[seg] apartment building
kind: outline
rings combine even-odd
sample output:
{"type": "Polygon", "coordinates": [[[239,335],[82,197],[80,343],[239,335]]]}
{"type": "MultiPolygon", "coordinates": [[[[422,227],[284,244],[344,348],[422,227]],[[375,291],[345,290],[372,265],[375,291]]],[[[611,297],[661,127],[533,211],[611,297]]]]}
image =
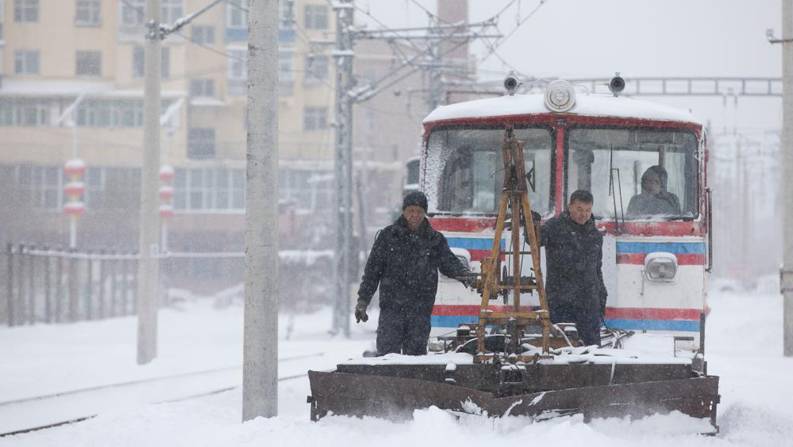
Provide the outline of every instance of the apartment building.
{"type": "MultiPolygon", "coordinates": [[[[65,199],[63,165],[76,157],[86,162],[85,212],[79,221],[79,246],[135,246],[142,150],[143,46],[144,0],[0,0],[0,183],[6,199],[0,215],[0,240],[23,240],[62,245],[67,239],[68,220],[62,211],[65,199]]],[[[217,5],[162,43],[162,109],[161,160],[175,168],[173,207],[176,214],[169,221],[171,249],[241,249],[244,206],[247,0],[230,0],[217,5]]],[[[280,58],[279,138],[281,195],[284,206],[311,211],[331,203],[328,173],[332,172],[333,146],[333,70],[334,14],[325,0],[281,1],[280,58]]],[[[161,0],[161,20],[167,24],[206,5],[206,0],[161,0]]],[[[394,162],[406,157],[391,147],[385,160],[394,162]]],[[[377,167],[377,153],[369,161],[377,167]]]]}

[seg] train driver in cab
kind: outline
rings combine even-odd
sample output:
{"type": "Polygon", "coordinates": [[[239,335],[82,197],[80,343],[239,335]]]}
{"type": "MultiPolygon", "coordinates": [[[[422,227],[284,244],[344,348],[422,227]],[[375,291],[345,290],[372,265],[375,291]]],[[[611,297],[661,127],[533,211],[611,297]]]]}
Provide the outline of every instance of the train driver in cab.
{"type": "Polygon", "coordinates": [[[627,210],[627,215],[633,217],[660,215],[668,215],[677,216],[681,214],[681,209],[678,197],[674,194],[667,191],[667,183],[668,175],[666,170],[661,166],[655,165],[648,168],[643,174],[641,178],[641,193],[631,198],[627,210]]]}

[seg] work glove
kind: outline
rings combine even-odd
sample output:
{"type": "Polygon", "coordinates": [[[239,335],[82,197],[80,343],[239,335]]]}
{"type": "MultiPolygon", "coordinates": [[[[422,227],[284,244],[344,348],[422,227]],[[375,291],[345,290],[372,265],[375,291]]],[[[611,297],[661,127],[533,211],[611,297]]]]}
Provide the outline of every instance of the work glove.
{"type": "Polygon", "coordinates": [[[468,273],[470,274],[465,274],[457,277],[456,279],[462,283],[465,287],[470,289],[474,288],[475,284],[476,284],[477,278],[476,274],[472,273],[468,273]]]}
{"type": "Polygon", "coordinates": [[[356,319],[356,323],[360,323],[361,321],[366,322],[368,321],[368,316],[366,312],[367,304],[362,300],[358,300],[355,308],[354,313],[356,319]]]}

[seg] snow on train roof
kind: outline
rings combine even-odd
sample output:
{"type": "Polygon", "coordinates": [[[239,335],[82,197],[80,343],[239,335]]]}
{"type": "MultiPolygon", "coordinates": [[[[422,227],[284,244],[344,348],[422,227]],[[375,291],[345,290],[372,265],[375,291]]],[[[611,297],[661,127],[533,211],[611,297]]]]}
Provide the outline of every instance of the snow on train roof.
{"type": "MultiPolygon", "coordinates": [[[[624,96],[616,97],[610,95],[577,93],[575,106],[569,111],[558,115],[571,115],[628,118],[683,122],[701,124],[690,112],[665,105],[624,96]]],[[[441,106],[432,111],[424,120],[425,124],[438,121],[473,118],[481,118],[518,115],[545,114],[551,113],[545,106],[543,94],[525,94],[476,100],[441,106]]]]}

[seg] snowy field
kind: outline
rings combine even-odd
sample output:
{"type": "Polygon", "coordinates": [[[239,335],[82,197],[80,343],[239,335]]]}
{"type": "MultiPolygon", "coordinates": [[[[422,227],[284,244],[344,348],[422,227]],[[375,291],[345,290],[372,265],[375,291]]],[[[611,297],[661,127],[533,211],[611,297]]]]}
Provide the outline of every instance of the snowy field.
{"type": "Polygon", "coordinates": [[[494,420],[472,415],[457,419],[437,409],[416,411],[412,422],[398,423],[369,418],[326,417],[317,423],[309,422],[307,369],[326,369],[373,346],[376,316],[365,326],[354,326],[351,338],[329,336],[330,312],[281,319],[279,347],[279,417],[241,423],[241,392],[239,387],[199,399],[179,400],[211,390],[235,387],[241,383],[242,307],[214,308],[210,299],[185,304],[180,308],[161,311],[159,357],[150,366],[135,365],[135,318],[74,324],[0,329],[0,433],[83,416],[99,415],[81,423],[0,439],[0,446],[293,446],[346,447],[377,443],[377,447],[416,445],[536,444],[546,442],[556,446],[782,446],[793,446],[793,358],[782,358],[782,299],[776,294],[712,293],[710,299],[712,311],[707,330],[709,372],[720,376],[719,435],[711,438],[695,434],[702,424],[681,414],[658,415],[640,420],[607,419],[585,424],[579,415],[538,423],[517,416],[494,420]],[[123,382],[128,385],[74,393],[63,392],[123,382]],[[141,382],[149,377],[176,376],[157,382],[141,382]],[[59,393],[57,397],[33,400],[28,398],[59,393]]]}

